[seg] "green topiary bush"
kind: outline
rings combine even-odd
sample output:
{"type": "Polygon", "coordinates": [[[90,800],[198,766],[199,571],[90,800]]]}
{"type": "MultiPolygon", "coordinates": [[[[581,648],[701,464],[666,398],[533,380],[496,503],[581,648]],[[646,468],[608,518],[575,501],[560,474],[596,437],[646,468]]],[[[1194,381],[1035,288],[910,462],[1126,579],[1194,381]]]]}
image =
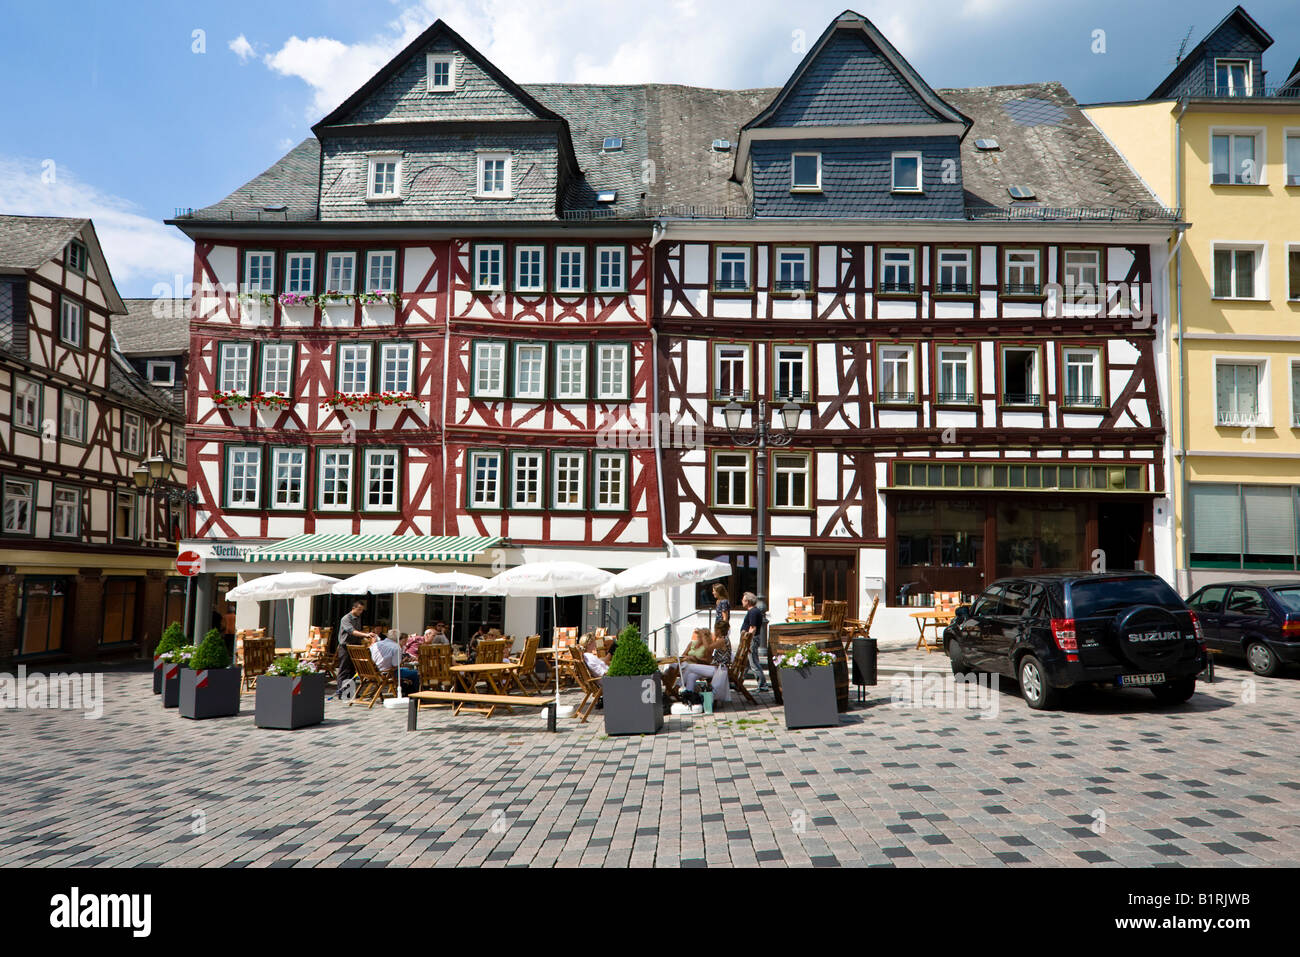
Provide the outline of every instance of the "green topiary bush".
{"type": "Polygon", "coordinates": [[[642,639],[634,626],[629,625],[619,636],[608,671],[608,676],[639,676],[656,674],[658,669],[656,658],[642,639]]]}
{"type": "Polygon", "coordinates": [[[217,629],[212,629],[206,635],[189,661],[190,668],[196,671],[229,667],[231,659],[223,638],[217,629]]]}
{"type": "Polygon", "coordinates": [[[160,656],[173,651],[186,644],[186,636],[183,628],[179,622],[173,622],[164,630],[161,639],[154,652],[155,656],[160,656]]]}

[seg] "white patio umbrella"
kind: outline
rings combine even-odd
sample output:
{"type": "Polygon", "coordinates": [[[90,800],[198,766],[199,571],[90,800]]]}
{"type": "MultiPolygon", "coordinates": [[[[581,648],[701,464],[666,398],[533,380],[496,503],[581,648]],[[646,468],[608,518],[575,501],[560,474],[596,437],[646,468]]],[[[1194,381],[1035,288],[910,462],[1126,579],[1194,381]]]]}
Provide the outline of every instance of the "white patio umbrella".
{"type": "MultiPolygon", "coordinates": [[[[392,627],[397,629],[397,594],[404,593],[429,594],[428,589],[437,584],[439,576],[435,573],[424,569],[395,565],[369,570],[339,581],[332,588],[333,593],[343,595],[368,594],[392,594],[394,598],[392,627]]],[[[392,708],[401,707],[404,703],[401,686],[399,661],[398,690],[397,698],[385,700],[384,706],[392,708]]]]}
{"type": "Polygon", "coordinates": [[[226,594],[226,599],[231,601],[252,600],[259,602],[286,599],[291,642],[293,633],[292,606],[287,600],[302,597],[311,597],[330,593],[339,579],[329,576],[306,572],[287,572],[255,578],[232,589],[226,594]]]}
{"type": "MultiPolygon", "coordinates": [[[[482,593],[510,597],[552,597],[553,625],[558,625],[557,598],[591,594],[614,577],[610,572],[578,562],[564,561],[538,561],[524,564],[508,569],[486,582],[482,593]]],[[[559,717],[559,671],[558,662],[555,670],[556,713],[559,717]]]]}
{"type": "MultiPolygon", "coordinates": [[[[726,577],[732,575],[732,567],[727,563],[708,559],[679,557],[665,557],[646,562],[623,571],[597,590],[596,596],[600,598],[618,597],[658,590],[668,590],[673,588],[726,577]]],[[[671,616],[666,628],[667,654],[672,654],[671,641],[671,616]]]]}
{"type": "Polygon", "coordinates": [[[452,600],[450,630],[454,636],[455,602],[456,596],[482,595],[489,579],[457,571],[433,574],[434,579],[425,585],[425,594],[450,596],[452,600]]]}

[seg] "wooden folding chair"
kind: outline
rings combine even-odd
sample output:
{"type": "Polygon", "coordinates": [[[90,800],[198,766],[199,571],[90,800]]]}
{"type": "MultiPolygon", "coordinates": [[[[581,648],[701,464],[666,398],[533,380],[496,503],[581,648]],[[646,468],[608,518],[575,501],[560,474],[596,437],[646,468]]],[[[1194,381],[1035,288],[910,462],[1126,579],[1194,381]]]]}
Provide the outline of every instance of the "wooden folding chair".
{"type": "Polygon", "coordinates": [[[369,647],[365,645],[356,645],[348,644],[347,649],[358,678],[357,693],[348,706],[364,698],[366,692],[370,691],[368,708],[372,708],[375,702],[381,698],[386,690],[395,695],[397,691],[397,669],[387,673],[380,672],[371,656],[369,647]]]}
{"type": "Polygon", "coordinates": [[[539,635],[526,637],[523,650],[518,660],[507,674],[508,678],[524,693],[540,693],[541,689],[536,680],[535,667],[540,639],[539,635]],[[524,684],[525,679],[531,688],[532,692],[524,684]]]}
{"type": "Polygon", "coordinates": [[[571,645],[568,650],[573,673],[581,691],[584,695],[582,702],[575,710],[575,715],[579,716],[581,723],[585,723],[601,697],[602,689],[602,679],[592,675],[585,661],[581,648],[571,645]]]}
{"type": "Polygon", "coordinates": [[[745,681],[749,664],[749,654],[752,642],[752,636],[745,631],[740,638],[737,650],[732,659],[728,671],[731,688],[739,691],[749,703],[756,704],[757,702],[745,686],[745,681]]]}
{"type": "Polygon", "coordinates": [[[500,663],[504,661],[507,643],[504,639],[489,640],[485,639],[480,641],[477,647],[476,663],[485,664],[500,663]]]}
{"type": "Polygon", "coordinates": [[[811,620],[815,614],[815,596],[801,596],[788,599],[788,609],[787,618],[791,621],[798,621],[811,620]]]}
{"type": "Polygon", "coordinates": [[[275,649],[275,642],[274,638],[248,637],[244,640],[243,686],[245,692],[255,689],[257,678],[267,672],[274,661],[275,649]]]}
{"type": "Polygon", "coordinates": [[[332,646],[332,628],[313,626],[309,631],[310,639],[308,648],[302,659],[303,663],[308,664],[317,672],[325,674],[329,680],[334,680],[336,665],[335,650],[332,646]]]}
{"type": "Polygon", "coordinates": [[[878,596],[873,599],[872,606],[868,617],[865,621],[858,619],[845,619],[844,624],[846,631],[845,641],[859,637],[866,638],[870,637],[870,630],[880,600],[878,596]]]}
{"type": "Polygon", "coordinates": [[[842,628],[847,613],[848,601],[824,600],[820,612],[821,618],[827,620],[831,633],[838,635],[842,628]]]}
{"type": "MultiPolygon", "coordinates": [[[[451,670],[453,659],[452,647],[448,645],[423,644],[418,647],[417,667],[420,681],[420,690],[456,691],[456,685],[451,670]]],[[[451,705],[421,702],[420,707],[442,707],[451,705]]]]}

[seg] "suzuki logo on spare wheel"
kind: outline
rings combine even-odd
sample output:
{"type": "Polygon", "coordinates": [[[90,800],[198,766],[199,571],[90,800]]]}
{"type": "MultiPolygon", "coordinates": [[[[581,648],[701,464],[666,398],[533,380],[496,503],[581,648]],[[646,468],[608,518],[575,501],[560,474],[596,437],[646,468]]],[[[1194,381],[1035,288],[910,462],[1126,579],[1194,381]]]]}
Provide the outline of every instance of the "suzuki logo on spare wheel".
{"type": "Polygon", "coordinates": [[[201,556],[196,551],[186,551],[179,554],[176,561],[176,567],[180,574],[186,577],[192,577],[197,575],[202,571],[203,561],[201,556]]]}

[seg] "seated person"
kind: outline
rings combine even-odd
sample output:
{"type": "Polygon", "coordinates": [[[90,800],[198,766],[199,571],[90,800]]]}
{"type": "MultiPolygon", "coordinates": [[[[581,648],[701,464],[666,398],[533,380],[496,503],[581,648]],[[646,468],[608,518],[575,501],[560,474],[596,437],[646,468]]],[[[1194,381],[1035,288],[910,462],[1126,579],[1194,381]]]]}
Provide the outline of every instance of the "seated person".
{"type": "Polygon", "coordinates": [[[450,644],[450,636],[448,627],[446,623],[441,621],[434,624],[431,628],[426,630],[426,635],[431,634],[431,643],[436,644],[450,644]]]}
{"type": "MultiPolygon", "coordinates": [[[[691,640],[681,654],[681,665],[672,665],[663,671],[663,682],[666,694],[672,697],[678,697],[679,689],[675,687],[682,668],[689,664],[703,665],[711,660],[710,651],[712,642],[708,630],[704,628],[695,628],[692,633],[691,640]]],[[[688,686],[683,679],[682,688],[693,688],[693,682],[688,686]]]]}
{"type": "Polygon", "coordinates": [[[583,646],[583,657],[588,669],[593,677],[602,677],[608,672],[610,657],[609,653],[603,656],[596,653],[597,640],[593,635],[583,646]]]}
{"type": "Polygon", "coordinates": [[[417,670],[408,668],[401,668],[402,651],[399,643],[392,638],[390,633],[389,637],[380,638],[372,642],[370,649],[371,657],[379,671],[384,674],[391,674],[396,670],[404,693],[410,693],[418,689],[419,682],[417,670]]]}
{"type": "Polygon", "coordinates": [[[407,658],[418,659],[418,650],[420,645],[430,643],[432,629],[428,629],[422,633],[414,633],[408,636],[403,637],[402,645],[404,654],[407,658]]]}
{"type": "Polygon", "coordinates": [[[709,681],[714,695],[714,704],[721,704],[729,701],[729,681],[728,668],[731,662],[731,649],[729,635],[729,628],[726,622],[719,622],[719,626],[715,632],[710,634],[707,629],[700,629],[703,638],[708,642],[707,651],[702,662],[693,661],[683,661],[680,675],[683,689],[694,690],[696,680],[704,679],[709,681]]]}

